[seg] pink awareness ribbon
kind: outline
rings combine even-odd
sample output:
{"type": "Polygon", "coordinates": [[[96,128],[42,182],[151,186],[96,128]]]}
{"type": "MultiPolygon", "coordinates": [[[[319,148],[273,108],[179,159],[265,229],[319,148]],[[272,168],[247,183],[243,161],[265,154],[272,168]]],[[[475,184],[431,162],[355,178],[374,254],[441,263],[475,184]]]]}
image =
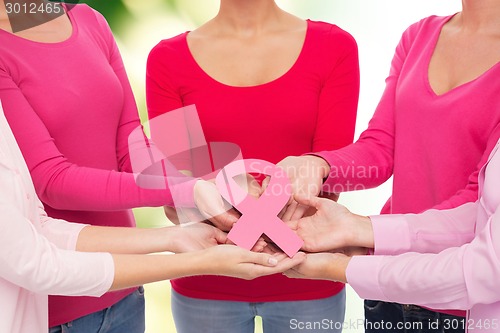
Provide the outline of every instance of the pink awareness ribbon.
{"type": "Polygon", "coordinates": [[[288,202],[290,195],[287,191],[290,187],[289,180],[282,170],[272,163],[262,160],[254,159],[236,160],[225,166],[216,177],[216,184],[221,196],[237,209],[242,215],[241,217],[228,234],[228,238],[237,245],[249,250],[254,246],[262,234],[266,235],[290,257],[296,254],[303,244],[303,240],[299,237],[277,216],[281,210],[288,202]],[[246,173],[258,173],[271,176],[269,184],[264,193],[258,199],[251,196],[240,187],[232,177],[246,173]]]}

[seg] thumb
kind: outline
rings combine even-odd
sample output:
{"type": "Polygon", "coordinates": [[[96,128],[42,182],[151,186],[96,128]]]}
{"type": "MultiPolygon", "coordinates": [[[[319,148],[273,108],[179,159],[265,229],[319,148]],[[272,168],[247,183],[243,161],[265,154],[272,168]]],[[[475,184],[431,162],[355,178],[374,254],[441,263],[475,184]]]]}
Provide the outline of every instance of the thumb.
{"type": "Polygon", "coordinates": [[[275,256],[265,253],[249,252],[248,255],[247,253],[249,262],[260,265],[269,267],[273,267],[277,265],[279,261],[275,256]]]}
{"type": "Polygon", "coordinates": [[[295,195],[294,198],[299,204],[306,206],[310,206],[316,208],[318,211],[321,205],[321,201],[322,199],[315,196],[309,197],[308,197],[301,195],[295,195]]]}
{"type": "Polygon", "coordinates": [[[227,233],[224,232],[217,228],[214,228],[215,238],[218,244],[225,244],[227,241],[227,233]]]}

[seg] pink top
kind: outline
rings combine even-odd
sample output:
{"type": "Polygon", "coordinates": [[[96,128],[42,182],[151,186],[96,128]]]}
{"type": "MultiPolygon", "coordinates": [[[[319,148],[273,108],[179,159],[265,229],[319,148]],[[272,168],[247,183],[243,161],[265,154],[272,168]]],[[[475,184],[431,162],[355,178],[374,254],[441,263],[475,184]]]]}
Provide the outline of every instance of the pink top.
{"type": "Polygon", "coordinates": [[[352,259],[347,270],[347,280],[358,294],[364,298],[404,303],[412,303],[439,309],[453,308],[470,310],[465,326],[471,332],[498,332],[500,328],[500,294],[497,287],[500,276],[500,193],[498,189],[500,185],[500,140],[493,151],[488,164],[481,171],[479,175],[480,199],[474,203],[468,203],[451,210],[431,210],[419,215],[404,215],[372,217],[375,242],[375,256],[359,256],[352,259]]]}
{"type": "Polygon", "coordinates": [[[17,333],[46,333],[48,329],[48,294],[58,294],[100,296],[110,288],[114,277],[114,265],[111,255],[100,253],[84,253],[67,250],[74,250],[79,232],[85,226],[52,219],[47,217],[33,187],[30,176],[16,142],[6,121],[0,103],[0,296],[0,332],[17,333]]]}
{"type": "MultiPolygon", "coordinates": [[[[452,16],[442,17],[431,16],[409,27],[404,33],[395,53],[384,93],[367,130],[363,132],[356,143],[340,150],[319,153],[331,166],[331,173],[324,186],[325,191],[338,192],[375,187],[386,181],[390,176],[394,175],[392,196],[383,208],[381,213],[418,213],[431,208],[443,209],[452,208],[477,199],[479,169],[483,166],[491,150],[500,135],[500,101],[498,97],[500,91],[500,64],[496,65],[479,77],[441,95],[436,95],[429,84],[428,67],[442,27],[452,16]]],[[[445,311],[454,314],[464,314],[459,312],[445,311]]]]}
{"type": "Polygon", "coordinates": [[[395,53],[385,91],[367,130],[363,132],[356,143],[340,150],[320,153],[332,166],[330,176],[325,184],[325,189],[338,192],[378,186],[394,174],[392,196],[383,209],[381,213],[417,213],[433,207],[442,209],[455,207],[477,199],[478,182],[477,178],[479,169],[484,163],[500,135],[500,112],[494,112],[500,109],[500,79],[500,65],[497,64],[481,76],[442,95],[435,95],[428,81],[428,66],[442,27],[452,16],[440,17],[432,16],[412,25],[404,33],[395,53]]]}
{"type": "MultiPolygon", "coordinates": [[[[162,41],[151,51],[148,61],[147,78],[147,98],[149,118],[195,103],[207,142],[231,142],[240,146],[244,158],[256,158],[275,163],[289,155],[298,155],[314,150],[338,149],[353,141],[359,86],[359,76],[357,47],[353,38],[337,26],[321,22],[308,21],[307,33],[301,53],[293,66],[282,76],[265,84],[248,87],[235,87],[220,83],[203,71],[191,54],[186,39],[187,33],[162,41]]],[[[289,279],[279,274],[250,281],[225,277],[207,276],[178,279],[172,282],[174,290],[184,295],[197,298],[254,302],[316,299],[331,296],[342,290],[343,285],[333,282],[289,279]]]]}
{"type": "MultiPolygon", "coordinates": [[[[134,226],[135,222],[130,208],[142,206],[161,206],[172,202],[170,192],[166,190],[145,190],[137,187],[131,169],[128,148],[128,134],[140,124],[136,106],[121,58],[110,30],[103,17],[86,5],[78,4],[68,13],[73,29],[72,35],[66,41],[51,44],[29,41],[0,29],[0,98],[3,103],[6,116],[29,168],[37,192],[49,216],[77,222],[111,226],[134,226]]],[[[107,307],[129,294],[131,289],[107,294],[99,299],[87,298],[50,297],[50,326],[60,324],[107,307]]],[[[192,191],[186,191],[185,196],[192,198],[192,191]]]]}

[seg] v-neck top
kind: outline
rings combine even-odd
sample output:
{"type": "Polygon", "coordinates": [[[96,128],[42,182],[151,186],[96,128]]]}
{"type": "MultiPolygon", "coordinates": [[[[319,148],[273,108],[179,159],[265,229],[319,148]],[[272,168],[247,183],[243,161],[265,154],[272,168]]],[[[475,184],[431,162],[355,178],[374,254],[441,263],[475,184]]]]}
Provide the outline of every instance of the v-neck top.
{"type": "MultiPolygon", "coordinates": [[[[339,150],[318,153],[332,165],[330,175],[324,185],[325,190],[331,189],[348,191],[378,186],[393,176],[393,194],[382,209],[382,213],[418,213],[431,208],[450,209],[478,199],[478,172],[486,162],[500,135],[500,67],[498,63],[476,78],[439,95],[432,90],[428,77],[429,64],[443,27],[453,16],[431,16],[412,25],[404,33],[397,47],[386,83],[386,88],[367,130],[363,132],[355,144],[339,150]]],[[[463,314],[463,312],[443,311],[453,314],[463,314]]]]}

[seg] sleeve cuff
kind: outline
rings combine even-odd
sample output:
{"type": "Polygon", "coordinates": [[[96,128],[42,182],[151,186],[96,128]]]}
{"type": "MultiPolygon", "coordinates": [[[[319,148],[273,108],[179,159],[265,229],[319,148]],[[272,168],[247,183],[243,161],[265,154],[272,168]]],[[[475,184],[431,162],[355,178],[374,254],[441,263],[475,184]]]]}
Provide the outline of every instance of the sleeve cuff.
{"type": "Polygon", "coordinates": [[[383,257],[371,256],[354,256],[350,261],[346,271],[346,275],[347,281],[360,297],[364,299],[381,300],[387,300],[380,287],[378,277],[383,257]]]}
{"type": "Polygon", "coordinates": [[[410,235],[407,223],[404,223],[401,215],[380,215],[376,216],[370,216],[373,228],[375,249],[374,250],[374,255],[392,255],[404,253],[409,251],[411,243],[410,235]]]}
{"type": "MultiPolygon", "coordinates": [[[[330,177],[330,175],[328,175],[324,182],[322,187],[322,191],[328,193],[338,193],[343,191],[335,191],[336,185],[337,183],[334,177],[330,177]]],[[[303,156],[310,155],[319,157],[323,159],[331,166],[332,166],[332,164],[327,155],[325,152],[320,152],[316,153],[309,153],[303,154],[303,156]]]]}
{"type": "Polygon", "coordinates": [[[177,207],[184,207],[191,208],[195,207],[194,194],[194,187],[196,183],[201,178],[193,178],[189,180],[172,186],[171,185],[170,190],[174,206],[177,207]]]}

